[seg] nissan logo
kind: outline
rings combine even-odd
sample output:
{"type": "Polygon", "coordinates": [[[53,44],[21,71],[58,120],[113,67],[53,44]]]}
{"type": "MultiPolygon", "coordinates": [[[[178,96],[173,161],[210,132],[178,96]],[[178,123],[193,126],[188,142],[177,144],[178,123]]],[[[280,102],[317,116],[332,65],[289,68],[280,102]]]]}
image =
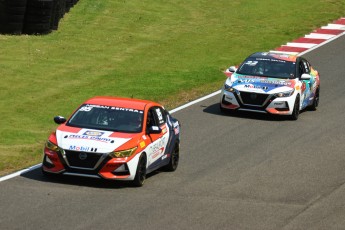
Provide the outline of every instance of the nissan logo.
{"type": "Polygon", "coordinates": [[[81,160],[85,160],[87,157],[87,153],[83,152],[79,153],[79,159],[81,160]]]}
{"type": "Polygon", "coordinates": [[[250,97],[252,100],[256,99],[257,97],[257,95],[255,94],[251,94],[250,97]]]}

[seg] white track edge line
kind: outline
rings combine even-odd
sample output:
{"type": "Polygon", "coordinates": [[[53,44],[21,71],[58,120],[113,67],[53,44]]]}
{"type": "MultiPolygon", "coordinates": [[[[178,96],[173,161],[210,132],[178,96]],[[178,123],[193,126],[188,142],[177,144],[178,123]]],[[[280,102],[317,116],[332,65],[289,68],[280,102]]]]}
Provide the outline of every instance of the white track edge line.
{"type": "MultiPolygon", "coordinates": [[[[171,114],[181,110],[197,103],[212,97],[221,93],[221,90],[219,90],[217,91],[205,96],[190,102],[186,104],[169,111],[171,114]]],[[[38,168],[41,167],[42,164],[41,163],[30,167],[8,175],[1,177],[0,178],[0,182],[10,179],[28,172],[38,168]]],[[[342,36],[343,35],[345,35],[345,32],[341,33],[336,36],[329,39],[322,43],[321,43],[314,47],[298,54],[298,56],[301,56],[309,52],[326,44],[342,36]]]]}
{"type": "Polygon", "coordinates": [[[7,180],[8,180],[15,177],[23,174],[38,168],[41,167],[42,164],[41,163],[36,165],[35,165],[25,169],[19,171],[2,177],[0,177],[0,182],[7,180]]]}
{"type": "Polygon", "coordinates": [[[186,104],[176,108],[168,112],[171,114],[181,110],[197,103],[207,99],[221,93],[221,90],[219,90],[217,91],[205,96],[190,102],[186,104]]]}
{"type": "Polygon", "coordinates": [[[298,54],[298,56],[301,56],[320,47],[340,37],[344,35],[345,35],[345,32],[343,32],[339,34],[319,44],[318,45],[311,48],[298,54]]]}

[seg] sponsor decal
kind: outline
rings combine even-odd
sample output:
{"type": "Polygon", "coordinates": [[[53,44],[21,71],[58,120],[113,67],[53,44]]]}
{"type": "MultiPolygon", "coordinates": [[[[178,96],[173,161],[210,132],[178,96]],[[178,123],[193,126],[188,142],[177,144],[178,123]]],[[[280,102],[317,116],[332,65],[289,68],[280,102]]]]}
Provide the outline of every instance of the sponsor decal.
{"type": "Polygon", "coordinates": [[[244,88],[248,88],[259,89],[267,90],[269,88],[266,86],[260,86],[254,85],[248,84],[250,85],[244,85],[244,88]]]}
{"type": "Polygon", "coordinates": [[[108,138],[104,138],[96,136],[79,135],[75,135],[73,134],[66,137],[69,139],[74,139],[91,140],[98,141],[108,143],[114,143],[114,140],[108,138]]]}
{"type": "Polygon", "coordinates": [[[275,102],[274,105],[283,105],[284,102],[275,102]]]}
{"type": "Polygon", "coordinates": [[[165,148],[166,147],[162,147],[160,148],[156,148],[155,147],[154,152],[152,156],[152,159],[154,159],[158,156],[162,154],[165,148]]]}
{"type": "Polygon", "coordinates": [[[128,108],[116,107],[112,107],[109,109],[120,111],[132,112],[137,113],[143,113],[143,111],[141,110],[134,109],[128,108]]]}
{"type": "Polygon", "coordinates": [[[146,145],[144,141],[143,141],[141,142],[140,143],[140,147],[143,148],[146,146],[146,145]]]}
{"type": "MultiPolygon", "coordinates": [[[[249,79],[261,79],[266,78],[266,77],[252,76],[245,76],[247,75],[243,76],[240,75],[236,76],[240,79],[243,79],[244,78],[244,79],[249,81],[249,79]],[[248,79],[246,79],[247,77],[248,79]]],[[[245,80],[241,80],[243,81],[245,80]]]]}
{"type": "Polygon", "coordinates": [[[93,148],[84,146],[80,146],[70,145],[69,150],[78,151],[93,152],[97,152],[97,148],[93,148]]]}
{"type": "Polygon", "coordinates": [[[259,82],[269,84],[283,85],[286,86],[290,86],[291,84],[291,82],[289,81],[280,81],[266,80],[262,80],[259,82]]]}
{"type": "Polygon", "coordinates": [[[163,135],[164,134],[167,132],[167,128],[164,128],[162,131],[163,135]]]}
{"type": "Polygon", "coordinates": [[[90,149],[90,147],[80,146],[78,146],[70,145],[69,150],[80,151],[89,151],[90,149]]]}
{"type": "Polygon", "coordinates": [[[130,108],[126,108],[110,106],[99,105],[87,104],[83,106],[78,110],[80,111],[89,112],[94,108],[101,108],[114,110],[121,111],[132,112],[139,113],[143,113],[143,111],[141,110],[134,109],[130,108]]]}
{"type": "Polygon", "coordinates": [[[103,132],[95,131],[87,130],[89,131],[84,131],[86,132],[82,135],[91,136],[101,136],[105,133],[103,132]]]}

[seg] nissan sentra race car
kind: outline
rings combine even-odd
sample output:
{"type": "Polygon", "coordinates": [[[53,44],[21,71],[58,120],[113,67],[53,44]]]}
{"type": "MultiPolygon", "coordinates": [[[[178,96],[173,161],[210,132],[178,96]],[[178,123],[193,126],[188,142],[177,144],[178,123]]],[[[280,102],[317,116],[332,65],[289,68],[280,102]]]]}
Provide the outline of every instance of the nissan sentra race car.
{"type": "Polygon", "coordinates": [[[53,119],[59,126],[49,137],[45,145],[42,168],[42,172],[46,175],[58,174],[100,178],[112,180],[122,180],[131,181],[136,186],[142,186],[148,173],[162,167],[169,171],[175,171],[179,161],[180,137],[180,123],[167,112],[162,105],[149,101],[133,99],[110,97],[95,97],[85,101],[68,119],[58,116],[53,119]]]}
{"type": "Polygon", "coordinates": [[[319,74],[304,57],[280,53],[270,52],[259,52],[251,55],[243,61],[241,65],[237,68],[232,66],[224,72],[228,77],[226,80],[221,92],[220,105],[221,112],[228,111],[240,110],[290,116],[291,120],[297,120],[300,112],[307,107],[315,111],[319,103],[320,89],[320,81],[319,74]]]}

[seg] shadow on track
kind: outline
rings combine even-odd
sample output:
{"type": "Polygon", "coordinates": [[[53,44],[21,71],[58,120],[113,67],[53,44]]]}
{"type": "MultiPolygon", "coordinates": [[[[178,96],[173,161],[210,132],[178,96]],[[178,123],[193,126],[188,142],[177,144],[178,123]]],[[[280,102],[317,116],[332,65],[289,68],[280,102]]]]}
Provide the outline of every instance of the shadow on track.
{"type": "MultiPolygon", "coordinates": [[[[261,113],[246,111],[229,111],[223,112],[220,110],[219,103],[215,103],[215,104],[208,106],[209,107],[204,106],[203,112],[215,115],[222,116],[230,117],[240,119],[250,119],[254,120],[273,121],[291,121],[288,116],[273,115],[271,114],[265,113],[261,113]]],[[[300,115],[301,114],[308,110],[302,110],[304,111],[300,111],[300,115]]]]}
{"type": "MultiPolygon", "coordinates": [[[[95,188],[112,189],[133,188],[137,188],[132,185],[130,181],[113,181],[102,179],[82,177],[75,176],[59,175],[50,175],[48,176],[43,174],[40,167],[38,168],[22,174],[20,176],[25,178],[42,182],[51,183],[64,184],[74,186],[90,187],[95,188]]],[[[150,177],[151,177],[164,171],[157,170],[147,175],[145,185],[149,181],[150,177]]]]}

